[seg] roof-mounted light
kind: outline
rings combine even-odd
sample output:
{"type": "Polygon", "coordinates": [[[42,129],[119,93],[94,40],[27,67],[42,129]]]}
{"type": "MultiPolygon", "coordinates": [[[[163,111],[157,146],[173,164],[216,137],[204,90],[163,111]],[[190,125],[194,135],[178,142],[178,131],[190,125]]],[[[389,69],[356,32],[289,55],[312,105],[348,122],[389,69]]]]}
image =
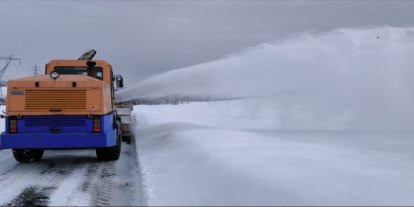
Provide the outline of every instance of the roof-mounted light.
{"type": "Polygon", "coordinates": [[[55,80],[58,78],[59,78],[60,74],[58,72],[54,71],[51,73],[50,72],[50,77],[55,80]]]}

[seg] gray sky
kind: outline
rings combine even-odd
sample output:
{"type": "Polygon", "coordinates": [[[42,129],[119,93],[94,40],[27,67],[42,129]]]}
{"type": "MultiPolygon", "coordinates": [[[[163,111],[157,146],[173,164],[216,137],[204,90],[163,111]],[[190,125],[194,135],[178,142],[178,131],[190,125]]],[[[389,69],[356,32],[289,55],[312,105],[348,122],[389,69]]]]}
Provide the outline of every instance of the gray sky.
{"type": "MultiPolygon", "coordinates": [[[[387,25],[401,27],[414,26],[414,1],[395,0],[391,1],[369,0],[348,1],[344,0],[321,0],[305,1],[285,0],[273,1],[267,0],[211,1],[207,0],[197,1],[149,1],[115,0],[111,1],[51,0],[38,1],[0,0],[0,56],[8,56],[11,52],[15,56],[23,59],[22,64],[13,63],[5,75],[5,79],[30,75],[30,67],[36,64],[43,68],[49,59],[61,59],[78,58],[81,53],[93,48],[98,51],[97,59],[106,59],[115,67],[115,73],[124,75],[128,86],[157,73],[217,59],[245,48],[268,42],[282,40],[290,35],[309,31],[314,32],[321,32],[343,27],[370,27],[387,25]]],[[[4,65],[2,61],[0,67],[4,65]]]]}

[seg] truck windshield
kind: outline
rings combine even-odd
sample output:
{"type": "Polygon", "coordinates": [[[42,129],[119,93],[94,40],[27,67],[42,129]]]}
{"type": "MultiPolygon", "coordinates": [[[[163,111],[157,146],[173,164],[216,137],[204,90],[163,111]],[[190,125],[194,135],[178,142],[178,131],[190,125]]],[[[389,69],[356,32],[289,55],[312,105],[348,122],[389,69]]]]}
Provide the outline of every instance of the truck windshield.
{"type": "Polygon", "coordinates": [[[89,69],[86,67],[78,67],[62,66],[58,66],[54,68],[54,71],[58,72],[60,74],[66,74],[71,75],[75,74],[89,76],[96,78],[96,79],[103,80],[103,71],[102,67],[95,67],[91,69],[89,69]]]}

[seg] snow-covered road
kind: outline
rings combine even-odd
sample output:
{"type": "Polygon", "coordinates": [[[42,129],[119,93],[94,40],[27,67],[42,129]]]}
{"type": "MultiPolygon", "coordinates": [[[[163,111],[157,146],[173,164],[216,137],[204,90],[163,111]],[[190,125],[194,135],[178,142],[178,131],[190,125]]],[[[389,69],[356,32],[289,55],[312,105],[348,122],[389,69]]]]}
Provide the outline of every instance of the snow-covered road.
{"type": "Polygon", "coordinates": [[[145,198],[139,195],[143,195],[141,181],[137,164],[134,145],[123,143],[122,150],[122,155],[118,161],[106,162],[100,162],[96,160],[95,154],[95,150],[46,150],[43,159],[39,162],[23,164],[16,162],[13,157],[10,150],[0,150],[0,206],[37,206],[41,205],[64,206],[76,206],[80,205],[85,206],[110,205],[124,206],[133,205],[145,205],[145,198]]]}

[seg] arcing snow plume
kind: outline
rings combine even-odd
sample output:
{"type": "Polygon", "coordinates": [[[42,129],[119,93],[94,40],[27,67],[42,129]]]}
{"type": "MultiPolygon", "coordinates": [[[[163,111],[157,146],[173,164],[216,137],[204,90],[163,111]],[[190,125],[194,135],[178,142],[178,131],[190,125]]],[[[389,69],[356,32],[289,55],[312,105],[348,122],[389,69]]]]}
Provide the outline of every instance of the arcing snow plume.
{"type": "Polygon", "coordinates": [[[233,97],[265,97],[273,103],[283,107],[287,111],[298,108],[316,119],[323,119],[329,116],[340,116],[353,121],[348,123],[345,127],[360,128],[385,128],[400,129],[414,128],[414,113],[412,109],[414,86],[414,28],[403,28],[384,27],[369,29],[341,29],[321,34],[304,34],[285,41],[260,45],[256,47],[247,49],[240,53],[215,61],[170,71],[148,79],[128,89],[119,92],[121,99],[126,100],[136,97],[183,96],[204,96],[228,98],[233,97]]]}

